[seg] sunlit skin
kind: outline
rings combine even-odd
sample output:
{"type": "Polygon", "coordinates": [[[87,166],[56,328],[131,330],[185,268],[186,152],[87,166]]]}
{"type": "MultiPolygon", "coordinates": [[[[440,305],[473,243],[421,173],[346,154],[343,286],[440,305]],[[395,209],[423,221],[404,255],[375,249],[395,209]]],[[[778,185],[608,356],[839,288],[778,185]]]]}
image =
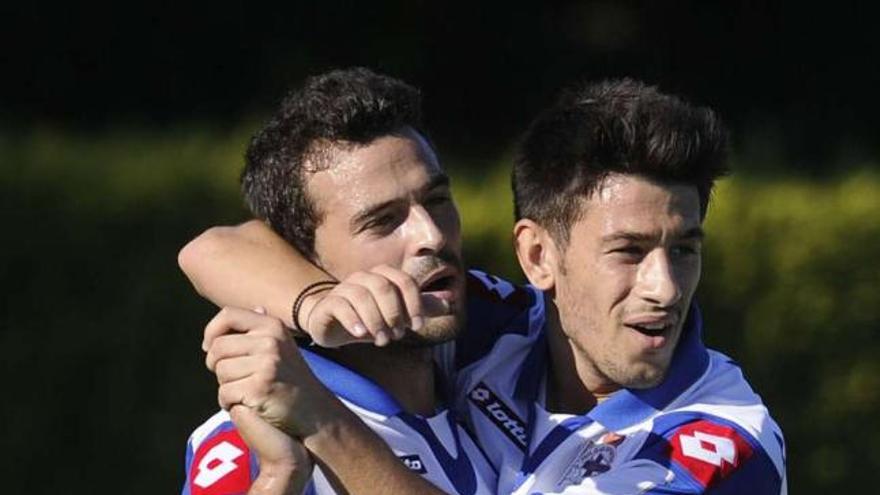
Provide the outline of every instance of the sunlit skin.
{"type": "Polygon", "coordinates": [[[400,269],[410,275],[422,286],[438,282],[422,291],[448,302],[452,309],[450,315],[428,318],[416,336],[411,331],[402,342],[436,343],[452,339],[461,323],[464,306],[464,274],[461,258],[460,219],[449,190],[449,181],[431,148],[420,135],[410,129],[404,129],[399,134],[380,137],[366,146],[332,149],[332,166],[312,173],[307,182],[308,192],[320,218],[315,234],[315,249],[318,263],[340,280],[352,273],[382,265],[400,269]]]}
{"type": "Polygon", "coordinates": [[[544,229],[537,238],[543,239],[542,258],[546,271],[526,271],[531,280],[550,294],[556,307],[551,313],[550,343],[556,377],[550,383],[550,396],[556,391],[586,390],[588,396],[567,403],[586,408],[620,388],[649,388],[663,380],[680,337],[687,312],[700,278],[702,233],[699,197],[695,187],[683,184],[658,182],[638,176],[614,174],[604,180],[596,192],[581,202],[581,216],[571,227],[568,242],[561,246],[544,229]]]}

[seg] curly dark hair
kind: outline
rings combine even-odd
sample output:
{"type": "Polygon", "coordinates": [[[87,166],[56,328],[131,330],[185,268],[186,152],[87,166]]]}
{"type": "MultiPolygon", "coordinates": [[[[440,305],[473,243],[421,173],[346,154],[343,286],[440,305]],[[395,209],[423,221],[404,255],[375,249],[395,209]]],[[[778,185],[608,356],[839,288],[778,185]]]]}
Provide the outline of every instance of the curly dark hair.
{"type": "Polygon", "coordinates": [[[364,67],[332,71],[308,78],[301,87],[288,93],[271,119],[251,140],[245,156],[246,164],[241,176],[242,194],[252,214],[268,223],[271,228],[293,245],[305,256],[314,261],[315,230],[322,218],[307,193],[306,173],[329,165],[326,159],[334,148],[350,149],[369,144],[380,137],[399,133],[409,127],[426,136],[421,127],[421,97],[419,91],[398,79],[376,73],[364,67]]]}
{"type": "Polygon", "coordinates": [[[677,97],[661,93],[655,87],[630,79],[620,79],[583,85],[564,91],[555,103],[538,115],[522,137],[517,150],[512,178],[516,219],[529,218],[544,225],[562,246],[567,245],[571,225],[579,219],[581,199],[589,197],[609,174],[616,173],[639,175],[666,182],[680,182],[696,186],[700,197],[701,215],[705,216],[714,181],[728,172],[726,161],[728,134],[723,124],[711,109],[693,106],[677,97]]]}

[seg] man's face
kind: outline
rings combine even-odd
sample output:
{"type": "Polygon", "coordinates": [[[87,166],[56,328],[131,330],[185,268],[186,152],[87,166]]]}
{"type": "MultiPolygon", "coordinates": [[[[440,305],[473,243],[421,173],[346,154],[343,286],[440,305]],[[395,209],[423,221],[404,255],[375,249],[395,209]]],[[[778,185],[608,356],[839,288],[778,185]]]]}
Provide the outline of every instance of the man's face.
{"type": "Polygon", "coordinates": [[[450,315],[427,318],[416,336],[411,331],[402,342],[431,344],[452,339],[462,323],[464,307],[464,274],[461,256],[460,219],[450,193],[448,180],[429,145],[414,131],[407,129],[399,134],[380,137],[367,146],[332,150],[332,164],[329,168],[312,174],[307,184],[309,194],[320,220],[315,233],[315,250],[320,264],[336,277],[342,279],[356,271],[366,270],[382,264],[400,269],[413,277],[423,292],[446,300],[452,308],[450,315]]]}
{"type": "Polygon", "coordinates": [[[568,244],[557,271],[556,300],[564,332],[574,345],[579,366],[587,366],[600,384],[611,390],[619,388],[646,388],[659,384],[664,377],[681,334],[685,318],[701,273],[701,241],[702,237],[699,198],[695,187],[678,183],[661,183],[638,176],[615,174],[604,180],[600,188],[581,204],[582,217],[572,225],[568,244]]]}

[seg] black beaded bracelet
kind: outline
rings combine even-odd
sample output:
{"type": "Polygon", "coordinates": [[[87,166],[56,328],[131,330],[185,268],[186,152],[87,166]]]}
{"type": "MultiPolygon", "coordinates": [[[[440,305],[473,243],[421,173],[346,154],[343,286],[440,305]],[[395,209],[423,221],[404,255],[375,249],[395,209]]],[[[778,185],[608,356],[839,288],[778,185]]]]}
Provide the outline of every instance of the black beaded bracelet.
{"type": "Polygon", "coordinates": [[[292,306],[292,322],[294,326],[294,330],[302,335],[307,336],[307,332],[302,328],[299,322],[299,314],[301,307],[307,296],[333,287],[339,284],[337,281],[329,280],[324,280],[310,284],[303,289],[296,298],[292,306]]]}

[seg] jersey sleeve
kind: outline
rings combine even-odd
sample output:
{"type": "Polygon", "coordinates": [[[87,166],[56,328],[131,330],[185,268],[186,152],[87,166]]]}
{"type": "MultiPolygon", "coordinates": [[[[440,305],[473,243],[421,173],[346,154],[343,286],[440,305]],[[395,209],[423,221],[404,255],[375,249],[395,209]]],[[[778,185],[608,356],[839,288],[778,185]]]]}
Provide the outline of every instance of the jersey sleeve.
{"type": "Polygon", "coordinates": [[[225,495],[246,494],[258,471],[256,459],[230,421],[218,421],[212,418],[193,433],[187,444],[185,480],[181,495],[225,495]]]}
{"type": "Polygon", "coordinates": [[[778,495],[784,492],[784,474],[780,473],[770,456],[760,443],[740,426],[735,423],[708,416],[689,421],[668,429],[656,427],[637,458],[653,461],[672,472],[675,476],[669,483],[645,493],[722,494],[733,494],[747,492],[751,495],[778,495]]]}

